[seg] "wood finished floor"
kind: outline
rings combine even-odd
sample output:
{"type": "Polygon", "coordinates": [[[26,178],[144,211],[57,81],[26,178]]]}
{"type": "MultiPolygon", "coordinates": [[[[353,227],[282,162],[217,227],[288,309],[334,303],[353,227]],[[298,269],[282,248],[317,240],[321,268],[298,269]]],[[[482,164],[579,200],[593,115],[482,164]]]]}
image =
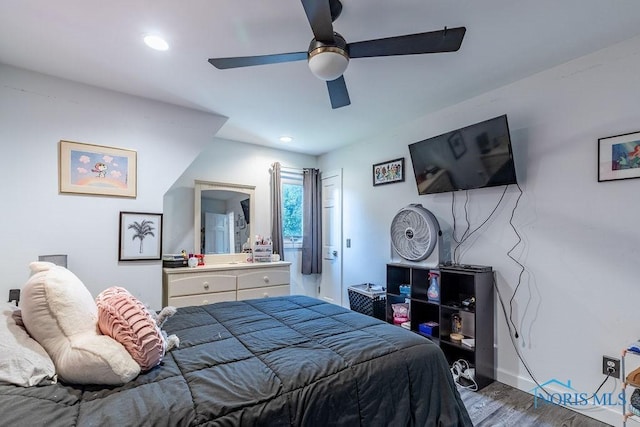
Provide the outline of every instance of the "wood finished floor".
{"type": "Polygon", "coordinates": [[[460,394],[475,427],[584,427],[605,427],[609,425],[557,405],[545,405],[534,408],[534,400],[532,395],[498,382],[495,382],[477,392],[460,389],[460,394]]]}

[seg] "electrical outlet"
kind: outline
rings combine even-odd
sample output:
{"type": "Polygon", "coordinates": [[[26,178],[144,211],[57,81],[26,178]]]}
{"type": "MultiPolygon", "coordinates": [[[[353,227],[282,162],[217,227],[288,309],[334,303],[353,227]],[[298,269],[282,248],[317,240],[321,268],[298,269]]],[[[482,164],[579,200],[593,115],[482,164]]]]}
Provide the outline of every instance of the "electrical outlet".
{"type": "Polygon", "coordinates": [[[620,359],[607,356],[603,356],[602,371],[604,375],[608,375],[614,378],[620,378],[620,359]]]}
{"type": "Polygon", "coordinates": [[[9,292],[9,297],[8,302],[16,301],[15,302],[16,306],[18,306],[20,298],[20,289],[10,289],[9,292]]]}

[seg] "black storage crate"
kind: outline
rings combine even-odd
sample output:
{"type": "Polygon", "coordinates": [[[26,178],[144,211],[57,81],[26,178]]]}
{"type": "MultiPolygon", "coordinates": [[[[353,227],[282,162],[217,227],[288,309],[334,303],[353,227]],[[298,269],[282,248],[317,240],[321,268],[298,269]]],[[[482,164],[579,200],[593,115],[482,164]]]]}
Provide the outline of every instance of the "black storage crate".
{"type": "Polygon", "coordinates": [[[382,286],[366,283],[364,284],[354,285],[349,287],[348,290],[349,301],[351,310],[374,317],[381,320],[386,320],[386,290],[382,286]]]}

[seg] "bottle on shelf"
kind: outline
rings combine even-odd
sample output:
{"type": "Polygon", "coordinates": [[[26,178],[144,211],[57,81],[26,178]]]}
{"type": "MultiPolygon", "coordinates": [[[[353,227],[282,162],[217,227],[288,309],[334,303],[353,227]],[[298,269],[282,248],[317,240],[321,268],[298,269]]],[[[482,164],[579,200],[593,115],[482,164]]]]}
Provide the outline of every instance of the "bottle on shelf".
{"type": "Polygon", "coordinates": [[[430,271],[428,276],[430,284],[427,293],[428,300],[432,302],[440,302],[440,294],[439,277],[439,273],[434,271],[430,271]]]}

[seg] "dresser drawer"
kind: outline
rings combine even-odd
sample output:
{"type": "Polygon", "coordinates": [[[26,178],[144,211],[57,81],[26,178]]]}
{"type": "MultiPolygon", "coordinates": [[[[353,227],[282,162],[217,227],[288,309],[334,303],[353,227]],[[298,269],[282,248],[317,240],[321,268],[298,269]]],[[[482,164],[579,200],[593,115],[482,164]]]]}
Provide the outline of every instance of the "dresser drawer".
{"type": "Polygon", "coordinates": [[[262,268],[238,274],[237,281],[238,290],[265,287],[284,285],[289,285],[290,281],[290,276],[289,269],[262,268]]]}
{"type": "Polygon", "coordinates": [[[280,285],[282,286],[277,286],[256,288],[239,290],[237,296],[238,300],[243,300],[265,298],[269,297],[284,296],[290,295],[290,285],[280,285]]]}
{"type": "Polygon", "coordinates": [[[210,304],[225,301],[236,301],[236,291],[231,292],[222,292],[198,294],[199,295],[182,296],[169,298],[168,305],[176,307],[196,306],[210,304]]]}
{"type": "Polygon", "coordinates": [[[167,289],[169,298],[180,296],[217,292],[236,291],[236,275],[222,274],[205,274],[190,274],[169,276],[167,289]]]}

